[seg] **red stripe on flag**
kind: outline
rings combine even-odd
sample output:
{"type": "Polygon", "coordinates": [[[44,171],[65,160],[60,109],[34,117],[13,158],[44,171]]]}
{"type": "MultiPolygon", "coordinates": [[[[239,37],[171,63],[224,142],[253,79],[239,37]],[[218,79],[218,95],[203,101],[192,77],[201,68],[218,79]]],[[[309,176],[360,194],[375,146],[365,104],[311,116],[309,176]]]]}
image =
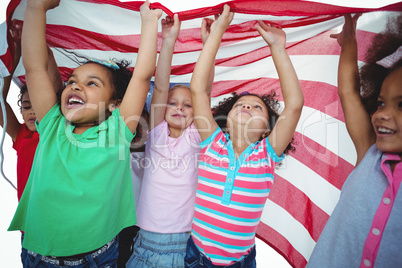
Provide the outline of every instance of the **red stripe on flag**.
{"type": "Polygon", "coordinates": [[[296,151],[291,155],[297,160],[311,169],[321,177],[326,180],[338,189],[341,190],[342,187],[347,177],[353,170],[354,166],[345,160],[335,154],[325,147],[324,147],[307,137],[295,131],[294,137],[296,142],[296,151]]]}
{"type": "Polygon", "coordinates": [[[257,229],[257,237],[263,241],[274,249],[280,254],[294,267],[306,267],[307,263],[306,259],[298,252],[288,240],[275,230],[270,227],[262,222],[260,222],[257,229]]]}
{"type": "MultiPolygon", "coordinates": [[[[227,4],[231,7],[231,11],[238,13],[253,14],[260,14],[282,16],[282,15],[293,16],[306,16],[338,14],[364,12],[368,12],[376,10],[399,11],[402,9],[402,3],[392,4],[378,9],[368,8],[356,8],[340,6],[314,2],[295,0],[237,0],[233,1],[229,1],[213,6],[202,7],[184,11],[177,12],[181,20],[187,20],[221,13],[225,4],[227,4]]],[[[109,4],[133,10],[139,11],[140,6],[145,1],[138,1],[122,2],[115,0],[81,0],[79,1],[97,4],[109,4]]],[[[175,10],[171,10],[168,3],[164,6],[157,2],[150,4],[150,8],[161,8],[170,16],[174,15],[175,10]]]]}
{"type": "Polygon", "coordinates": [[[137,54],[140,40],[140,35],[118,35],[116,36],[106,35],[69,26],[61,25],[54,25],[48,24],[46,28],[47,38],[48,44],[57,47],[61,47],[64,49],[82,49],[108,51],[118,51],[127,53],[130,52],[136,52],[137,54]]]}
{"type": "Polygon", "coordinates": [[[284,209],[299,222],[300,222],[309,233],[314,240],[317,241],[329,217],[330,216],[310,200],[307,195],[279,175],[275,174],[275,180],[269,196],[268,198],[275,203],[284,209]]]}
{"type": "MultiPolygon", "coordinates": [[[[339,120],[344,122],[344,119],[340,103],[338,99],[337,91],[336,87],[323,82],[305,81],[300,81],[301,86],[305,96],[309,96],[305,98],[304,106],[313,108],[339,120]]],[[[279,93],[278,100],[284,100],[280,94],[280,86],[279,79],[271,78],[257,78],[259,79],[241,80],[217,81],[213,85],[212,97],[217,97],[225,94],[229,94],[236,90],[239,93],[245,91],[257,94],[268,94],[273,90],[278,93],[279,93]]]]}
{"type": "Polygon", "coordinates": [[[2,62],[6,67],[9,73],[11,72],[13,65],[13,58],[11,57],[11,53],[8,48],[6,53],[4,55],[0,55],[0,59],[2,62]]]}
{"type": "MultiPolygon", "coordinates": [[[[47,27],[47,39],[48,43],[56,47],[62,47],[65,49],[84,49],[108,51],[135,52],[137,54],[140,40],[140,34],[134,35],[107,35],[68,26],[48,24],[47,27]],[[75,41],[80,40],[80,42],[75,41]]],[[[329,32],[325,32],[314,37],[299,42],[286,44],[289,55],[339,55],[340,48],[336,41],[330,42],[329,32]],[[318,44],[326,44],[321,46],[318,44]]],[[[244,23],[233,25],[226,31],[222,41],[222,46],[226,46],[241,41],[260,36],[253,27],[256,21],[249,21],[244,23]]],[[[200,28],[194,28],[190,29],[182,29],[175,45],[175,53],[180,53],[198,51],[202,50],[202,43],[200,37],[200,28]]],[[[254,62],[270,56],[271,55],[268,45],[256,50],[225,59],[220,59],[216,61],[223,66],[239,66],[254,62]]],[[[365,52],[372,40],[374,33],[358,30],[357,35],[359,42],[359,60],[363,60],[365,52]]],[[[159,47],[161,44],[161,37],[159,33],[159,47]]],[[[284,22],[279,23],[284,24],[284,22]]]]}

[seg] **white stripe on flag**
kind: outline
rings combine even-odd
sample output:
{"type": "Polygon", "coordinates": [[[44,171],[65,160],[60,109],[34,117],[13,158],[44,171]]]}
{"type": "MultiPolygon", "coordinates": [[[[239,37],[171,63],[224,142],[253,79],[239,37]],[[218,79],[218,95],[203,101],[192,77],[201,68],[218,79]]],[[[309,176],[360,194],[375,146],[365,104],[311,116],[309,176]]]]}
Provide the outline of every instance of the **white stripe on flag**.
{"type": "MultiPolygon", "coordinates": [[[[334,118],[322,112],[309,107],[304,106],[296,131],[309,138],[339,156],[353,165],[355,164],[356,158],[356,153],[353,144],[347,131],[345,123],[334,118]]],[[[326,163],[329,164],[336,165],[336,163],[326,163]]],[[[340,114],[343,111],[339,111],[340,114]]]]}
{"type": "Polygon", "coordinates": [[[301,223],[296,220],[285,210],[281,207],[274,203],[268,199],[265,206],[261,219],[261,221],[268,225],[279,233],[290,242],[295,249],[308,260],[314,247],[316,243],[311,237],[307,230],[301,223]]]}
{"type": "Polygon", "coordinates": [[[340,190],[338,189],[326,180],[320,176],[308,167],[289,155],[285,157],[283,165],[276,170],[276,174],[277,174],[285,179],[309,197],[309,199],[325,212],[330,215],[339,199],[340,194],[340,190]]]}

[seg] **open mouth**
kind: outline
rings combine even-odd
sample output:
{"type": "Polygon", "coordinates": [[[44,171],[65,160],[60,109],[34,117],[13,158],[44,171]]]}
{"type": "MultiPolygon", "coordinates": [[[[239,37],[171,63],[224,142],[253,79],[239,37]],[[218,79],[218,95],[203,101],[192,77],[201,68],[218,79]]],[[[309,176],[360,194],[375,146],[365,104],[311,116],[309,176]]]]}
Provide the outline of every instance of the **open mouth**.
{"type": "Polygon", "coordinates": [[[68,95],[67,106],[65,106],[69,109],[71,109],[83,106],[85,103],[79,96],[75,95],[70,95],[69,97],[68,95]]]}
{"type": "Polygon", "coordinates": [[[180,114],[174,114],[171,116],[181,118],[186,117],[184,115],[180,114]]]}
{"type": "Polygon", "coordinates": [[[378,127],[377,130],[378,134],[383,135],[393,134],[396,132],[387,128],[382,127],[378,127]]]}

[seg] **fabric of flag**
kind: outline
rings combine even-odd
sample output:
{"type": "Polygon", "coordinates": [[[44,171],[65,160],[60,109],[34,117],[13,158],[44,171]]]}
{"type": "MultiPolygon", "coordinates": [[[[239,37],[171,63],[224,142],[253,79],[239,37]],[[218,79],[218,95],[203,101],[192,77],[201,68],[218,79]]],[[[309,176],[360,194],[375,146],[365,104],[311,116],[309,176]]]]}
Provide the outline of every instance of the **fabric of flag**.
{"type": "MultiPolygon", "coordinates": [[[[167,15],[178,13],[182,22],[180,34],[175,47],[171,75],[171,83],[189,83],[196,62],[202,48],[200,29],[201,19],[221,12],[224,4],[228,3],[236,14],[233,21],[224,35],[216,60],[216,71],[212,94],[214,105],[234,91],[239,92],[247,91],[259,94],[273,90],[277,92],[281,101],[279,80],[267,45],[254,28],[258,20],[280,25],[287,34],[287,51],[295,68],[305,96],[305,106],[295,134],[296,152],[287,156],[275,174],[273,187],[263,213],[257,236],[278,251],[293,267],[304,267],[326,222],[338,200],[342,185],[354,166],[356,158],[354,147],[347,133],[340,103],[337,93],[337,72],[340,50],[336,40],[329,37],[330,33],[339,32],[344,21],[343,14],[361,12],[366,13],[358,20],[357,33],[360,64],[364,62],[364,55],[374,35],[384,29],[388,18],[402,11],[402,2],[394,0],[359,0],[355,1],[337,0],[289,0],[181,1],[165,0],[151,3],[151,8],[162,8],[167,15]]],[[[139,9],[143,1],[111,0],[62,0],[60,6],[47,12],[47,41],[55,56],[62,77],[65,81],[71,72],[87,59],[107,60],[112,59],[126,59],[132,62],[130,67],[134,68],[139,44],[141,23],[139,9]]],[[[23,20],[27,0],[11,0],[7,10],[7,21],[1,28],[2,38],[0,42],[0,76],[7,76],[12,67],[13,43],[6,29],[13,19],[23,20]]],[[[14,76],[14,80],[19,86],[24,82],[24,69],[20,62],[14,76]]]]}

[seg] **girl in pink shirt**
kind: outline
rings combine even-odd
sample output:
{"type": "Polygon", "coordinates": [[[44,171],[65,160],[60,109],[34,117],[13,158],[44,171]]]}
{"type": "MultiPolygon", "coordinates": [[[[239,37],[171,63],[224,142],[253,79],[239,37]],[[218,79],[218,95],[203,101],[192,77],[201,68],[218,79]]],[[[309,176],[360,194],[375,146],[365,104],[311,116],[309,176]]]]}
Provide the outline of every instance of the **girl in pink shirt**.
{"type": "MultiPolygon", "coordinates": [[[[186,249],[186,244],[189,237],[194,210],[194,204],[197,181],[200,136],[193,124],[193,111],[190,90],[187,86],[179,84],[174,86],[169,90],[169,84],[174,46],[179,34],[180,24],[177,14],[172,18],[168,17],[162,20],[162,45],[155,75],[155,86],[150,108],[150,117],[148,138],[145,151],[145,158],[140,161],[144,171],[141,192],[137,206],[137,217],[140,230],[134,240],[134,251],[126,267],[184,267],[184,257],[186,249]]],[[[206,40],[208,33],[208,20],[204,20],[202,27],[202,40],[206,40]]],[[[210,92],[213,82],[211,77],[208,87],[210,92]]]]}

